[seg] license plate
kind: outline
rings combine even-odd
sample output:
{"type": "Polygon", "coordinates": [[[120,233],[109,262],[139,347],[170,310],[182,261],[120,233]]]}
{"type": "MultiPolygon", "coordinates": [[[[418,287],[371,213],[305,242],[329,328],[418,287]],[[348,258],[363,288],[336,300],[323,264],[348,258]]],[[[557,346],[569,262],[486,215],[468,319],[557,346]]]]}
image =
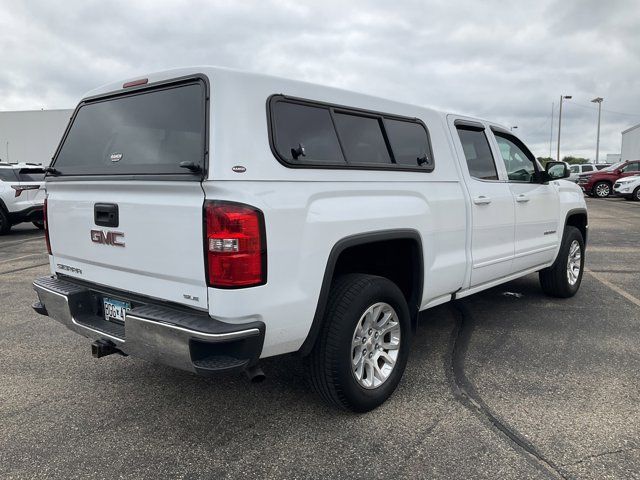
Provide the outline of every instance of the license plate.
{"type": "Polygon", "coordinates": [[[130,303],[103,297],[104,314],[105,320],[111,321],[115,321],[124,322],[125,320],[126,311],[130,311],[131,307],[130,303]]]}

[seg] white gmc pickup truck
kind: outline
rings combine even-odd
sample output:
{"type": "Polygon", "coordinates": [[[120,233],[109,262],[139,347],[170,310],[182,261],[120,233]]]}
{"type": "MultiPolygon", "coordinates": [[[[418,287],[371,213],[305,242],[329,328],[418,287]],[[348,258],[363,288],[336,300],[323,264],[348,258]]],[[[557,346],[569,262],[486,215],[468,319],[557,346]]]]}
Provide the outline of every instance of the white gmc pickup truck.
{"type": "Polygon", "coordinates": [[[544,170],[520,139],[495,123],[317,85],[211,67],[167,71],[104,86],[89,93],[78,105],[47,172],[45,214],[51,276],[35,279],[36,311],[93,340],[92,351],[95,357],[116,353],[130,355],[204,375],[243,370],[254,379],[262,378],[259,359],[294,352],[304,358],[312,387],[330,404],[356,411],[370,411],[390,397],[403,375],[419,312],[537,271],[543,291],[555,297],[574,296],[582,279],[588,218],[582,191],[566,179],[570,173],[565,163],[551,162],[544,170]]]}

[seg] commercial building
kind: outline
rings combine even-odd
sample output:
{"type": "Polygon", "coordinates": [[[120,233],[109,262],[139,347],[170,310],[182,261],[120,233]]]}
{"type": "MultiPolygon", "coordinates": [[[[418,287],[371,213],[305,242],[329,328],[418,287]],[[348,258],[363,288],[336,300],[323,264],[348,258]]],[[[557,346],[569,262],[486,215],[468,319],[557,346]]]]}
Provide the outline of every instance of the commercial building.
{"type": "Polygon", "coordinates": [[[622,134],[621,161],[640,159],[640,124],[636,125],[623,131],[622,134]]]}
{"type": "Polygon", "coordinates": [[[12,163],[40,163],[44,165],[49,164],[72,114],[73,110],[67,109],[51,110],[11,111],[0,112],[0,161],[12,163]]]}

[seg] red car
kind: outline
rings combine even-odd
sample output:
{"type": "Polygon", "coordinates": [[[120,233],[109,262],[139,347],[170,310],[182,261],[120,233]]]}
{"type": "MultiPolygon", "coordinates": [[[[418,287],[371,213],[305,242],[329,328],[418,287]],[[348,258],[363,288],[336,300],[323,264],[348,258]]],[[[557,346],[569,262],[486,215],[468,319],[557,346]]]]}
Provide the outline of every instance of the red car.
{"type": "Polygon", "coordinates": [[[577,183],[587,195],[602,198],[609,196],[613,191],[613,184],[620,178],[640,174],[640,160],[630,160],[617,163],[605,169],[589,174],[580,175],[577,183]]]}

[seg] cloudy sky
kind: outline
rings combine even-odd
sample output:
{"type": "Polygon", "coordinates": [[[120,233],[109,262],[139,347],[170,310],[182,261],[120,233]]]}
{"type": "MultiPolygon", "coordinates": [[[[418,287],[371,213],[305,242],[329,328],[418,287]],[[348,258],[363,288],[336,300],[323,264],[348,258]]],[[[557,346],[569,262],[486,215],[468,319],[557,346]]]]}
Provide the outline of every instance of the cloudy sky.
{"type": "Polygon", "coordinates": [[[162,69],[199,64],[213,64],[305,80],[355,90],[417,104],[483,117],[514,127],[538,156],[549,156],[552,101],[556,106],[552,151],[556,149],[558,97],[563,93],[574,97],[563,106],[562,153],[595,158],[597,106],[589,101],[598,95],[605,98],[602,115],[601,155],[620,152],[620,131],[640,122],[640,6],[637,0],[540,0],[523,2],[459,0],[332,1],[176,1],[146,0],[108,1],[66,0],[62,2],[0,0],[0,110],[72,108],[86,91],[107,82],[162,69]]]}

